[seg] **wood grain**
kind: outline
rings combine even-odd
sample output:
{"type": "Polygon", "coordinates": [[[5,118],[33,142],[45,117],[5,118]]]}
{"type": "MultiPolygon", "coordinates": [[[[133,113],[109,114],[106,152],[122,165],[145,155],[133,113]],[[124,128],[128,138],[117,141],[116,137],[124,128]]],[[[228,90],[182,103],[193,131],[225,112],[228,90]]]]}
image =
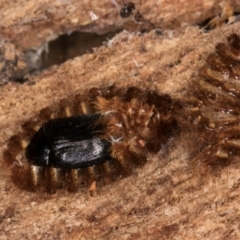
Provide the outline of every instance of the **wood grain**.
{"type": "MultiPolygon", "coordinates": [[[[202,180],[192,168],[189,163],[192,152],[193,142],[197,140],[193,133],[183,131],[180,137],[171,139],[157,155],[149,157],[147,164],[130,177],[107,186],[92,197],[80,192],[73,195],[63,190],[52,195],[46,194],[40,195],[19,190],[14,186],[9,177],[10,171],[0,158],[0,239],[192,239],[238,239],[240,234],[239,229],[239,208],[240,196],[239,171],[240,165],[238,156],[231,165],[223,169],[218,176],[209,176],[202,180]]],[[[199,67],[203,66],[207,55],[214,51],[215,43],[227,41],[225,36],[233,32],[240,33],[240,23],[235,23],[205,33],[197,27],[187,26],[165,31],[164,36],[157,36],[153,31],[142,36],[124,31],[119,34],[106,45],[99,48],[92,54],[87,54],[68,61],[60,66],[52,68],[33,78],[31,84],[27,83],[21,85],[10,83],[0,88],[0,151],[4,150],[7,139],[13,134],[20,130],[21,123],[35,115],[39,110],[51,104],[55,104],[62,98],[88,89],[94,86],[139,86],[169,94],[172,98],[181,100],[189,85],[197,74],[199,67]]],[[[34,19],[36,13],[35,9],[41,5],[44,8],[67,9],[57,1],[40,1],[34,5],[23,0],[15,3],[2,1],[0,15],[4,17],[1,23],[1,34],[12,41],[23,49],[38,45],[44,41],[34,36],[37,30],[42,33],[42,38],[46,40],[50,29],[56,34],[63,32],[61,28],[69,19],[69,15],[64,16],[52,13],[56,17],[50,17],[54,24],[41,21],[24,25],[20,22],[25,18],[34,19]],[[9,13],[14,9],[18,10],[16,16],[9,13]],[[45,28],[47,34],[43,34],[45,28]]],[[[190,17],[189,24],[194,24],[214,11],[217,1],[196,1],[193,8],[189,1],[176,1],[172,2],[162,1],[162,6],[151,5],[150,1],[142,1],[141,12],[150,18],[154,23],[159,22],[158,9],[165,11],[163,27],[172,22],[173,29],[179,24],[174,24],[176,18],[178,23],[186,21],[190,17]],[[189,14],[189,10],[196,13],[197,7],[201,17],[197,19],[196,14],[189,14]]],[[[102,1],[103,5],[115,8],[110,1],[102,1]]],[[[111,12],[109,19],[116,24],[115,15],[111,12]]],[[[68,24],[65,29],[74,29],[68,24]]],[[[104,7],[99,7],[99,11],[103,11],[104,7]]],[[[73,1],[72,6],[77,3],[73,1]]],[[[84,16],[78,14],[79,18],[84,16]]],[[[85,23],[86,19],[80,21],[85,23]]]]}

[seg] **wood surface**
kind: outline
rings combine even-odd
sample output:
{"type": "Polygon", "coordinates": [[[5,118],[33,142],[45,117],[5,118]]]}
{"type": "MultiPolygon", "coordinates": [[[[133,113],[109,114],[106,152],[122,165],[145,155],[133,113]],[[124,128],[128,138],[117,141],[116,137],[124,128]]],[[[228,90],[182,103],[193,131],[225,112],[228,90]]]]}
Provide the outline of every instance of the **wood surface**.
{"type": "MultiPolygon", "coordinates": [[[[149,156],[147,164],[136,171],[129,177],[106,186],[98,190],[94,196],[80,192],[73,194],[63,190],[53,194],[38,194],[19,190],[10,180],[10,169],[5,164],[1,154],[0,163],[0,239],[144,239],[240,239],[239,221],[240,183],[239,173],[240,165],[238,156],[229,166],[222,169],[218,175],[199,176],[197,171],[191,167],[191,157],[198,142],[194,133],[183,130],[179,136],[173,136],[157,155],[149,156]]],[[[40,109],[52,104],[56,104],[60,99],[96,86],[103,87],[114,85],[118,87],[139,86],[151,90],[155,90],[160,94],[168,94],[173,98],[180,101],[197,75],[200,67],[205,64],[206,57],[213,52],[217,42],[226,42],[226,36],[234,32],[240,35],[240,22],[222,26],[208,32],[204,32],[194,25],[219,12],[219,1],[168,1],[136,1],[136,5],[144,16],[165,31],[163,36],[156,35],[154,31],[139,36],[136,32],[122,31],[103,46],[98,48],[91,54],[86,54],[68,61],[61,65],[50,68],[23,84],[10,82],[0,88],[0,153],[5,149],[8,138],[20,130],[23,122],[37,114],[40,109]]],[[[4,40],[3,45],[8,42],[21,52],[27,49],[36,48],[60,34],[79,29],[87,31],[106,32],[123,26],[123,21],[118,15],[118,10],[113,1],[93,1],[59,1],[55,0],[27,1],[2,1],[0,3],[0,35],[4,40]],[[92,21],[90,12],[94,12],[100,19],[92,21]]],[[[233,6],[239,9],[239,1],[231,1],[233,6]]],[[[121,0],[117,4],[121,7],[121,0]]]]}

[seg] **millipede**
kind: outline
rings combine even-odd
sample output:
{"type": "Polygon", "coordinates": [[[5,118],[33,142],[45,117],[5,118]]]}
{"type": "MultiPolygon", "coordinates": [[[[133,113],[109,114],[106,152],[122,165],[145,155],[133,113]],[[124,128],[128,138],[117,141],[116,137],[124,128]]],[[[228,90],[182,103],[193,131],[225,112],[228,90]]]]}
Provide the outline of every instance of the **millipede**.
{"type": "Polygon", "coordinates": [[[227,38],[225,43],[218,43],[215,47],[215,52],[207,57],[205,65],[199,70],[199,74],[197,80],[193,81],[189,89],[188,98],[188,103],[186,108],[193,128],[197,129],[199,136],[200,153],[194,159],[194,163],[197,167],[203,173],[209,170],[213,170],[217,166],[223,166],[228,164],[231,160],[233,156],[239,155],[240,151],[240,77],[240,36],[232,32],[227,38]]]}
{"type": "Polygon", "coordinates": [[[172,132],[177,130],[177,123],[175,117],[176,106],[168,95],[160,95],[153,91],[147,91],[132,87],[125,89],[111,87],[109,88],[92,88],[84,93],[78,93],[71,99],[61,99],[59,104],[42,109],[37,116],[25,122],[22,126],[22,131],[10,138],[4,153],[5,162],[11,167],[11,177],[15,185],[22,189],[30,191],[45,191],[53,194],[58,189],[64,188],[71,192],[76,192],[81,188],[86,189],[96,185],[99,187],[129,175],[133,172],[135,167],[142,166],[146,163],[148,154],[154,154],[158,152],[162,144],[166,143],[172,132]]]}

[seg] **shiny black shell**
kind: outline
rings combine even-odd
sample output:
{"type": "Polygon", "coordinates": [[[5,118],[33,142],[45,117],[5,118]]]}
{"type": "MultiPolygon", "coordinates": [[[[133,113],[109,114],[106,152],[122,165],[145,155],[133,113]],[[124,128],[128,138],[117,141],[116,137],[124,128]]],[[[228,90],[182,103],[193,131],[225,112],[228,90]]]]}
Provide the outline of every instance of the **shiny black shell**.
{"type": "Polygon", "coordinates": [[[100,138],[99,136],[103,129],[103,126],[95,124],[101,115],[98,114],[91,115],[82,115],[64,118],[59,118],[51,120],[43,124],[39,130],[35,134],[26,148],[25,153],[29,162],[34,165],[44,167],[53,167],[63,169],[75,169],[101,163],[111,159],[109,149],[111,145],[108,141],[100,138]]]}

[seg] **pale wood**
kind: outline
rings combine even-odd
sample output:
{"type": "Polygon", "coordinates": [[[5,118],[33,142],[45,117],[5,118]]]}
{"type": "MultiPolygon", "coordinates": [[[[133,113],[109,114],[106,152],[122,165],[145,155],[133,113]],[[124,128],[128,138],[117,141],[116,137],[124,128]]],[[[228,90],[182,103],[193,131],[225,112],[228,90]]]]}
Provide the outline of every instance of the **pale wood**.
{"type": "MultiPolygon", "coordinates": [[[[60,191],[53,195],[45,194],[40,195],[19,190],[14,186],[9,177],[10,169],[5,166],[2,157],[0,161],[0,239],[180,239],[239,239],[239,208],[240,196],[239,173],[240,165],[237,160],[228,167],[222,170],[219,176],[209,176],[201,181],[189,163],[195,140],[194,133],[183,132],[179,138],[172,138],[167,145],[163,147],[159,154],[149,157],[148,162],[143,168],[139,169],[130,177],[99,189],[96,196],[91,197],[83,193],[70,194],[65,191],[60,191]]],[[[203,65],[208,54],[214,51],[214,45],[220,41],[226,41],[226,35],[235,32],[240,34],[240,23],[235,24],[215,29],[208,33],[204,33],[197,27],[187,26],[171,31],[165,31],[164,36],[156,36],[153,31],[142,36],[133,33],[123,32],[118,35],[105,46],[97,49],[95,53],[82,56],[69,61],[60,66],[45,71],[39,76],[32,79],[33,85],[25,84],[21,85],[10,83],[0,88],[0,152],[4,149],[7,139],[19,130],[21,123],[33,116],[42,108],[50,104],[54,104],[63,97],[72,95],[77,91],[81,92],[93,86],[108,86],[114,84],[118,86],[140,86],[150,90],[157,90],[160,94],[167,93],[173,98],[181,100],[184,93],[197,74],[199,67],[203,65]]],[[[14,34],[24,29],[16,25],[19,18],[13,17],[9,21],[8,32],[12,29],[17,44],[23,48],[30,46],[14,34]]],[[[25,4],[17,2],[13,7],[24,8],[25,4]]],[[[38,45],[38,41],[33,37],[32,45],[38,45]]],[[[7,10],[7,1],[2,3],[7,10]]],[[[3,23],[6,24],[6,13],[3,23]]]]}
{"type": "MultiPolygon", "coordinates": [[[[75,0],[66,1],[52,0],[29,1],[25,0],[16,1],[0,0],[0,14],[1,18],[0,25],[0,35],[16,44],[21,49],[25,50],[31,48],[37,48],[45,42],[56,38],[58,35],[76,30],[91,31],[102,33],[122,27],[124,20],[119,17],[119,10],[122,5],[122,0],[87,0],[83,1],[75,0]]],[[[141,13],[159,28],[168,29],[179,27],[183,24],[195,24],[200,23],[208,18],[212,17],[221,12],[221,7],[218,5],[223,1],[215,0],[200,0],[196,1],[188,0],[164,0],[160,1],[152,0],[135,0],[134,2],[141,13]]],[[[228,0],[236,12],[240,11],[240,4],[239,0],[228,0]]]]}

